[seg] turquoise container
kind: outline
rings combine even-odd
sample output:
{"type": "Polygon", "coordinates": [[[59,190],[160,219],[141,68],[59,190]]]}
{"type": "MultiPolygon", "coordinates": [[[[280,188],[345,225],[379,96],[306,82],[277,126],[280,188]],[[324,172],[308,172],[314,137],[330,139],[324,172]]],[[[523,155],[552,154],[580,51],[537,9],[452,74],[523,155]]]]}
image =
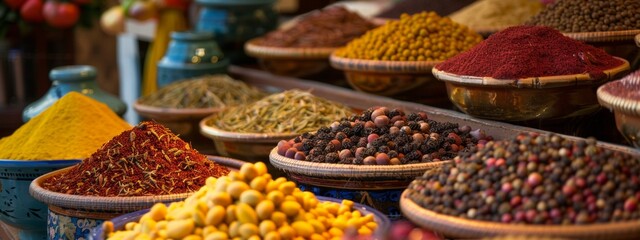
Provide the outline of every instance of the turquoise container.
{"type": "Polygon", "coordinates": [[[107,105],[111,109],[119,116],[123,116],[127,109],[126,104],[118,98],[100,89],[95,79],[97,75],[96,69],[92,66],[84,65],[73,65],[54,68],[49,72],[49,77],[52,82],[52,86],[43,97],[27,106],[23,112],[23,121],[26,122],[51,106],[59,99],[69,92],[73,91],[81,93],[107,105]]]}
{"type": "Polygon", "coordinates": [[[223,54],[211,33],[181,32],[171,32],[171,39],[166,54],[157,64],[157,79],[158,87],[160,88],[172,82],[204,75],[226,73],[229,65],[229,60],[223,54]]]}
{"type": "Polygon", "coordinates": [[[202,7],[196,26],[196,31],[213,33],[216,40],[233,64],[246,61],[250,59],[244,52],[244,44],[249,40],[264,35],[270,31],[274,30],[277,26],[278,15],[273,8],[276,0],[196,0],[196,3],[202,7]]]}

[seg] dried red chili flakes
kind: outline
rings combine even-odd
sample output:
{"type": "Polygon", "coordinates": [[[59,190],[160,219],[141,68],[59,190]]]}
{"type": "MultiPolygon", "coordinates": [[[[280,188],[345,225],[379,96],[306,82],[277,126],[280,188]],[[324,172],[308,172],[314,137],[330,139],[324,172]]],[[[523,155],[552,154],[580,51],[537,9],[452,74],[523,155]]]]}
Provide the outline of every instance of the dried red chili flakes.
{"type": "Polygon", "coordinates": [[[141,196],[174,194],[192,192],[204,185],[206,178],[226,175],[230,171],[226,168],[209,160],[165,127],[153,122],[142,122],[130,130],[126,131],[115,137],[82,162],[63,174],[49,178],[43,184],[44,188],[52,191],[77,195],[104,196],[110,197],[117,196],[141,196]]]}

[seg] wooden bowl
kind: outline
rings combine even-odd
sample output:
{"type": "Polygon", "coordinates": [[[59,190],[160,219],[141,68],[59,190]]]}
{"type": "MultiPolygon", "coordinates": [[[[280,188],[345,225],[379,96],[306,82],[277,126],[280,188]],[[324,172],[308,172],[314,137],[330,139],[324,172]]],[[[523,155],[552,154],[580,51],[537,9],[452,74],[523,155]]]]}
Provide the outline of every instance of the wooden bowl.
{"type": "Polygon", "coordinates": [[[266,161],[272,148],[281,140],[289,140],[301,134],[299,133],[245,133],[229,132],[213,126],[206,124],[217,116],[214,114],[202,120],[199,124],[201,134],[213,140],[213,142],[218,153],[224,156],[227,156],[253,162],[258,161],[266,161]]]}
{"type": "Polygon", "coordinates": [[[339,70],[343,70],[350,86],[359,91],[385,96],[390,96],[399,94],[416,89],[423,89],[422,93],[423,97],[439,97],[445,95],[444,84],[433,77],[431,70],[432,68],[442,61],[387,61],[367,60],[343,58],[332,54],[330,57],[331,66],[339,70]]]}
{"type": "MultiPolygon", "coordinates": [[[[70,170],[70,168],[64,168],[41,176],[32,181],[29,187],[29,193],[34,198],[48,205],[49,210],[46,216],[47,220],[49,239],[69,238],[72,239],[87,238],[91,229],[99,225],[105,220],[110,219],[119,215],[148,208],[159,202],[168,203],[185,199],[193,193],[188,193],[165,195],[148,196],[126,197],[106,197],[74,195],[55,192],[47,190],[42,187],[43,182],[51,177],[61,174],[70,170]]],[[[214,156],[206,156],[211,160],[228,168],[233,171],[237,171],[244,162],[233,159],[214,156]]]]}
{"type": "Polygon", "coordinates": [[[630,143],[636,148],[640,148],[640,100],[624,96],[628,91],[632,91],[640,85],[640,75],[631,76],[631,75],[620,80],[610,82],[605,84],[598,88],[597,95],[599,103],[613,112],[615,119],[617,129],[625,138],[630,143]],[[615,93],[614,89],[623,89],[622,92],[615,93]]]}
{"type": "Polygon", "coordinates": [[[326,47],[311,48],[295,47],[277,47],[263,46],[258,44],[262,38],[256,38],[245,43],[245,53],[250,56],[257,58],[261,67],[266,70],[277,75],[296,77],[308,76],[314,74],[319,73],[329,68],[329,64],[328,59],[331,53],[338,48],[326,47]]]}
{"type": "Polygon", "coordinates": [[[425,228],[431,229],[452,238],[474,238],[489,237],[503,235],[524,235],[532,237],[554,237],[576,239],[637,239],[640,234],[640,220],[617,223],[603,223],[583,225],[571,225],[567,226],[549,225],[511,224],[466,219],[437,213],[423,208],[414,202],[407,196],[409,190],[405,190],[402,195],[400,203],[403,214],[414,223],[425,228]]]}
{"type": "Polygon", "coordinates": [[[595,78],[587,74],[566,75],[517,79],[506,80],[487,77],[467,76],[452,74],[434,68],[433,73],[437,78],[445,82],[449,99],[452,103],[462,111],[472,116],[481,118],[512,122],[539,119],[549,120],[554,119],[561,119],[590,114],[598,110],[599,106],[595,92],[600,85],[612,79],[620,78],[628,72],[629,64],[626,60],[619,58],[624,63],[619,66],[605,71],[605,78],[595,78]]]}

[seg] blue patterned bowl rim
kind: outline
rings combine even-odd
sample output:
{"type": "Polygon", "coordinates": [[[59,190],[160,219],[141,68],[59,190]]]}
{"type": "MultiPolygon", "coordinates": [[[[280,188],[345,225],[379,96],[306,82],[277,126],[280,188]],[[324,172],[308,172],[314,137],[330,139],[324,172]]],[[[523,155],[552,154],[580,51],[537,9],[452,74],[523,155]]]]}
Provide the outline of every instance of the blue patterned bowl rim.
{"type": "Polygon", "coordinates": [[[59,160],[24,160],[4,159],[0,159],[0,168],[4,168],[15,167],[24,168],[31,167],[29,168],[46,167],[65,167],[79,163],[83,160],[79,159],[59,160]]]}
{"type": "Polygon", "coordinates": [[[180,63],[172,62],[165,58],[164,58],[157,62],[157,68],[184,70],[193,70],[214,69],[227,68],[231,61],[227,58],[223,58],[215,63],[195,63],[197,64],[189,63],[180,63]]]}
{"type": "MultiPolygon", "coordinates": [[[[354,210],[358,210],[364,215],[370,213],[374,215],[375,222],[378,224],[378,227],[374,233],[374,239],[385,239],[387,232],[391,225],[391,222],[388,217],[379,211],[371,207],[358,203],[354,203],[353,208],[354,210]]],[[[150,210],[148,209],[141,210],[119,216],[110,220],[114,225],[114,229],[118,230],[123,228],[126,223],[139,220],[141,216],[148,212],[150,210]]],[[[92,230],[90,234],[89,239],[98,240],[103,240],[102,235],[103,230],[101,225],[92,230]]],[[[340,199],[320,196],[316,196],[317,199],[321,201],[327,201],[339,203],[343,201],[340,199]]]]}
{"type": "Polygon", "coordinates": [[[96,68],[92,66],[88,65],[71,65],[65,66],[57,67],[51,70],[49,74],[50,81],[61,81],[66,82],[77,81],[81,81],[94,79],[97,75],[96,68]]]}

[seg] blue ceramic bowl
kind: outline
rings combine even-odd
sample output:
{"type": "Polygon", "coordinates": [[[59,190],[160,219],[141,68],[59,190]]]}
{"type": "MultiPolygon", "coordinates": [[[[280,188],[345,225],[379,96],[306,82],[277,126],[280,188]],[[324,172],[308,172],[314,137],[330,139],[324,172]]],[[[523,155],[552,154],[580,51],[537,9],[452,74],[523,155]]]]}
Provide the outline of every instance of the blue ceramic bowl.
{"type": "Polygon", "coordinates": [[[19,235],[20,239],[44,239],[47,235],[47,225],[48,209],[45,204],[33,198],[29,193],[29,184],[36,178],[52,171],[79,163],[82,160],[58,160],[42,161],[20,160],[12,160],[0,159],[0,221],[19,229],[19,235]]]}
{"type": "MultiPolygon", "coordinates": [[[[378,224],[378,228],[374,233],[374,237],[371,239],[385,239],[387,232],[391,225],[390,221],[385,215],[378,211],[368,206],[362,205],[363,204],[354,203],[353,209],[360,211],[363,215],[370,214],[374,214],[374,221],[378,224]]],[[[135,212],[123,215],[110,220],[114,225],[114,230],[119,230],[123,229],[126,223],[131,222],[138,221],[143,215],[149,211],[149,209],[146,209],[135,212]]],[[[102,225],[92,229],[89,239],[98,240],[104,240],[102,225]]],[[[328,202],[326,201],[339,203],[343,201],[340,199],[317,196],[317,200],[328,202]]]]}

